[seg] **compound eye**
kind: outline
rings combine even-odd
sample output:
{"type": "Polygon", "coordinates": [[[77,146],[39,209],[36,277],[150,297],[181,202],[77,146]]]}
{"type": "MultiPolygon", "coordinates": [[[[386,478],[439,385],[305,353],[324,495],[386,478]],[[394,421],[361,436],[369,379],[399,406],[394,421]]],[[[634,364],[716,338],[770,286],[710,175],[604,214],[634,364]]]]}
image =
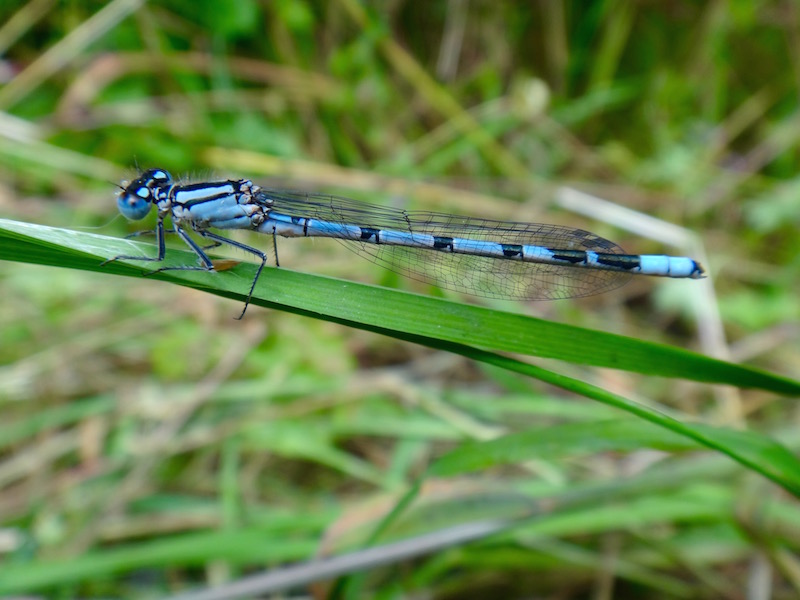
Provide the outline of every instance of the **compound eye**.
{"type": "Polygon", "coordinates": [[[146,177],[156,184],[160,186],[166,184],[171,183],[172,179],[171,175],[166,171],[159,169],[152,169],[147,171],[143,177],[144,178],[146,177]]]}
{"type": "Polygon", "coordinates": [[[151,190],[145,186],[140,186],[135,188],[129,186],[120,192],[117,198],[118,207],[122,215],[131,220],[141,220],[150,212],[151,204],[154,200],[151,190]]]}

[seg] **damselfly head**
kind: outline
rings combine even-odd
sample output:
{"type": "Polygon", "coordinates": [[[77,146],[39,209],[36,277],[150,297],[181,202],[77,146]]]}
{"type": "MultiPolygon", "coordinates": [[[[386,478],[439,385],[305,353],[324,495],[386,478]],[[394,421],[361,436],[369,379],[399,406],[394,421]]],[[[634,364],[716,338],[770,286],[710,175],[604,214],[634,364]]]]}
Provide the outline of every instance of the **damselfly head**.
{"type": "Polygon", "coordinates": [[[172,179],[169,173],[161,169],[149,169],[131,182],[123,181],[117,196],[117,204],[122,215],[131,220],[141,220],[149,213],[151,206],[155,204],[160,200],[162,191],[171,185],[172,179]]]}

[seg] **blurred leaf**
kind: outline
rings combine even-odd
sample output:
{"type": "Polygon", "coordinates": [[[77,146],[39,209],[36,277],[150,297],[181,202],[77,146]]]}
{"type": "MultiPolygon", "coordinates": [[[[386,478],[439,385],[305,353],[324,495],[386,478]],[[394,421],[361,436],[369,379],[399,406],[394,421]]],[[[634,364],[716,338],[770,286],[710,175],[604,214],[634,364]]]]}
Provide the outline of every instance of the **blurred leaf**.
{"type": "Polygon", "coordinates": [[[746,219],[750,226],[761,233],[771,233],[783,229],[796,231],[800,225],[800,178],[796,178],[772,187],[748,201],[744,208],[746,219]]]}

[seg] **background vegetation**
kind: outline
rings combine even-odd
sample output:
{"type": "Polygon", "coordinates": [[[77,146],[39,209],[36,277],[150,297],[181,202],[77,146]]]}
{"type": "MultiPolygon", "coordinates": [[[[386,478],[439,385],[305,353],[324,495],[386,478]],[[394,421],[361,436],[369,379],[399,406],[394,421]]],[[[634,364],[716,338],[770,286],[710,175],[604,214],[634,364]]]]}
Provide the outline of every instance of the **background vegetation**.
{"type": "MultiPolygon", "coordinates": [[[[790,452],[800,445],[795,404],[764,389],[796,394],[797,384],[653,346],[557,325],[563,323],[694,350],[790,378],[800,372],[798,285],[800,10],[791,2],[662,3],[628,0],[594,2],[266,0],[60,2],[33,0],[0,5],[0,217],[119,238],[142,227],[116,216],[115,185],[141,168],[159,166],[183,177],[246,176],[266,185],[322,190],[375,202],[491,217],[577,225],[615,240],[632,252],[692,255],[711,273],[705,282],[637,280],[617,292],[572,302],[512,303],[463,298],[385,273],[331,242],[287,239],[280,244],[282,270],[261,284],[263,303],[296,313],[252,307],[239,323],[240,302],[138,276],[120,267],[91,273],[97,263],[68,253],[69,235],[42,230],[46,246],[0,237],[0,578],[0,591],[53,597],[159,597],[349,551],[375,568],[309,588],[322,570],[316,562],[293,587],[323,597],[561,597],[672,598],[796,597],[800,591],[797,486],[800,476],[790,452]],[[492,310],[361,287],[340,294],[329,279],[296,275],[294,270],[414,291],[492,310]],[[410,539],[410,554],[381,562],[369,546],[410,539]],[[539,356],[527,364],[491,355],[472,346],[539,356]],[[762,388],[719,388],[682,379],[762,388]]],[[[201,287],[247,284],[248,265],[188,282],[201,287]]]]}

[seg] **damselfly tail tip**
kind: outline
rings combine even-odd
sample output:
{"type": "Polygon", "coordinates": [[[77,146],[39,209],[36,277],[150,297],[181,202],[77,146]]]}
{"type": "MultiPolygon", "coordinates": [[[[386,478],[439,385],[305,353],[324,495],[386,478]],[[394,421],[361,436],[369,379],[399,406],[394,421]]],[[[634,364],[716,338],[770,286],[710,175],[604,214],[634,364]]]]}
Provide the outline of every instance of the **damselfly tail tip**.
{"type": "Polygon", "coordinates": [[[694,265],[694,269],[692,273],[691,278],[698,279],[703,279],[707,277],[706,273],[702,265],[696,261],[693,261],[694,265]]]}

